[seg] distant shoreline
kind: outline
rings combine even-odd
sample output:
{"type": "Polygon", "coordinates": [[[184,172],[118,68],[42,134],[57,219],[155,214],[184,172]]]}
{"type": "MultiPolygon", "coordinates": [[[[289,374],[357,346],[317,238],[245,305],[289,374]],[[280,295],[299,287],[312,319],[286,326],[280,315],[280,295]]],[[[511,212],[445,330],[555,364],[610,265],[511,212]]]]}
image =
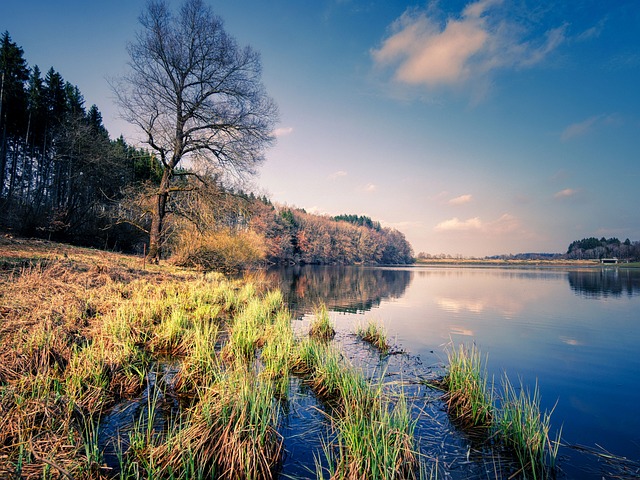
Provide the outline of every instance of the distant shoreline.
{"type": "Polygon", "coordinates": [[[640,268],[640,262],[609,264],[603,264],[596,260],[522,260],[500,259],[419,259],[412,265],[419,266],[451,266],[462,267],[466,266],[473,267],[503,267],[507,266],[524,267],[556,267],[603,268],[640,268]]]}

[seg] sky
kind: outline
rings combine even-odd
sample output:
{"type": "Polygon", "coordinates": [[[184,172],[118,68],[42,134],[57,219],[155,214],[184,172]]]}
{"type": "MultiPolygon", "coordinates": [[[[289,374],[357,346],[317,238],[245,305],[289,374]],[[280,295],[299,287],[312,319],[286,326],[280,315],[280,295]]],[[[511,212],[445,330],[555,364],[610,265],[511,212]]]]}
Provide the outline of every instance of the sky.
{"type": "MultiPolygon", "coordinates": [[[[593,236],[640,240],[640,4],[635,0],[574,0],[566,2],[551,0],[410,1],[388,0],[205,0],[223,20],[228,33],[261,54],[265,88],[279,106],[280,120],[276,131],[277,143],[266,152],[266,161],[253,181],[254,189],[278,203],[325,215],[364,214],[404,233],[416,253],[477,256],[531,252],[564,252],[572,241],[593,236]]],[[[84,94],[86,105],[97,104],[112,139],[122,134],[133,145],[143,138],[120,118],[108,80],[127,71],[127,43],[134,40],[145,0],[0,0],[0,28],[24,49],[26,61],[46,72],[51,66],[84,94]]],[[[169,0],[177,9],[180,0],[169,0]]]]}

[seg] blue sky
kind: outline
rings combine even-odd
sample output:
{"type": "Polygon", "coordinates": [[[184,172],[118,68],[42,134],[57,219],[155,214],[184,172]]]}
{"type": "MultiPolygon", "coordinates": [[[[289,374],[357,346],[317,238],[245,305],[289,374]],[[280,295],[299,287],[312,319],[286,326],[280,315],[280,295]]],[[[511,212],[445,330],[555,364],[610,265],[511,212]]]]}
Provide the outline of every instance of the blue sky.
{"type": "MultiPolygon", "coordinates": [[[[416,251],[474,256],[537,251],[564,252],[571,241],[591,236],[640,240],[640,92],[640,4],[635,0],[515,1],[501,0],[423,2],[339,0],[220,0],[209,3],[241,45],[247,43],[262,54],[264,84],[281,109],[277,145],[267,152],[267,160],[254,182],[257,189],[277,202],[324,214],[362,213],[404,232],[416,251]]],[[[24,49],[27,61],[45,71],[52,66],[83,92],[87,105],[98,104],[112,138],[121,134],[136,144],[136,131],[119,119],[107,79],[126,70],[126,42],[133,40],[144,1],[6,0],[0,3],[0,31],[8,30],[13,40],[24,49]]]]}

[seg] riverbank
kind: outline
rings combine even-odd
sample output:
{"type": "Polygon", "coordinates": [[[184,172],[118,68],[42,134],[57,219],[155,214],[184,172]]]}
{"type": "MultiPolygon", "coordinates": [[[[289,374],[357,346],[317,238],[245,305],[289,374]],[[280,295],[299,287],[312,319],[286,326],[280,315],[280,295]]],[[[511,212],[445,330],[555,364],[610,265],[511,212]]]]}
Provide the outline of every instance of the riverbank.
{"type": "Polygon", "coordinates": [[[261,275],[232,280],[223,275],[179,268],[167,263],[147,265],[142,258],[38,240],[0,237],[0,384],[0,478],[65,478],[69,479],[154,478],[188,479],[199,478],[277,478],[286,448],[279,429],[288,410],[290,377],[306,383],[325,404],[325,422],[338,437],[327,437],[325,452],[316,452],[309,467],[320,478],[363,478],[375,471],[376,478],[391,478],[399,468],[405,478],[417,478],[419,467],[413,442],[414,423],[403,399],[392,402],[359,372],[351,368],[338,350],[319,339],[294,337],[290,314],[281,296],[261,275]],[[349,442],[364,437],[382,440],[376,443],[349,442]]]}
{"type": "MultiPolygon", "coordinates": [[[[430,479],[448,471],[448,462],[438,463],[437,458],[468,458],[468,444],[453,431],[438,393],[423,392],[422,375],[433,370],[419,367],[418,346],[391,350],[389,355],[379,355],[390,345],[382,341],[372,354],[367,343],[364,325],[346,326],[347,309],[340,300],[340,321],[332,325],[325,309],[292,320],[287,293],[271,290],[278,282],[266,274],[238,279],[176,267],[167,262],[148,266],[142,258],[36,240],[0,237],[0,406],[0,477],[77,478],[197,478],[205,474],[214,478],[271,478],[282,476],[342,479],[357,469],[361,479],[372,455],[380,469],[396,468],[385,459],[402,458],[404,473],[430,479]],[[326,334],[313,339],[309,318],[325,319],[326,334]],[[384,387],[361,374],[378,368],[388,383],[384,387]],[[394,440],[361,450],[363,437],[394,440]]],[[[355,313],[370,309],[385,297],[400,298],[413,279],[433,280],[433,275],[413,275],[410,269],[369,269],[342,267],[336,278],[327,267],[312,270],[347,297],[357,289],[355,313]]],[[[313,289],[304,275],[288,286],[315,304],[334,298],[331,289],[313,289]]],[[[579,276],[604,278],[599,270],[574,271],[567,277],[572,290],[594,294],[593,285],[579,276]]],[[[464,467],[473,473],[497,452],[482,445],[476,447],[477,462],[464,467]]],[[[416,313],[411,318],[434,318],[428,332],[444,328],[449,339],[452,329],[438,317],[416,313]]],[[[485,285],[492,268],[465,271],[474,276],[473,283],[485,285]]],[[[430,272],[455,282],[456,291],[465,281],[441,268],[430,272]]],[[[495,473],[515,471],[510,459],[503,456],[495,473]]],[[[459,312],[461,307],[446,296],[439,305],[459,312]]],[[[437,371],[442,368],[433,351],[427,357],[437,371]]],[[[403,320],[397,310],[390,318],[403,320]]],[[[534,275],[557,275],[551,270],[534,275]]],[[[479,302],[467,304],[476,312],[479,302]]]]}

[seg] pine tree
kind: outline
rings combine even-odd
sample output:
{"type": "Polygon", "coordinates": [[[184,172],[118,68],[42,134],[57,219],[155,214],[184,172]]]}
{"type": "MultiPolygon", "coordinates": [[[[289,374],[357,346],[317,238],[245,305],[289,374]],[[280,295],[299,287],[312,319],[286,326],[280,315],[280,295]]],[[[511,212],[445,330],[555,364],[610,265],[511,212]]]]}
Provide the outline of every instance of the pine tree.
{"type": "Polygon", "coordinates": [[[25,83],[28,79],[29,73],[22,48],[12,41],[9,33],[5,32],[0,39],[0,198],[10,196],[6,190],[8,179],[10,188],[14,180],[10,173],[17,171],[17,138],[24,133],[23,127],[25,118],[26,104],[25,83]],[[9,155],[10,148],[13,154],[10,160],[9,155]]]}

